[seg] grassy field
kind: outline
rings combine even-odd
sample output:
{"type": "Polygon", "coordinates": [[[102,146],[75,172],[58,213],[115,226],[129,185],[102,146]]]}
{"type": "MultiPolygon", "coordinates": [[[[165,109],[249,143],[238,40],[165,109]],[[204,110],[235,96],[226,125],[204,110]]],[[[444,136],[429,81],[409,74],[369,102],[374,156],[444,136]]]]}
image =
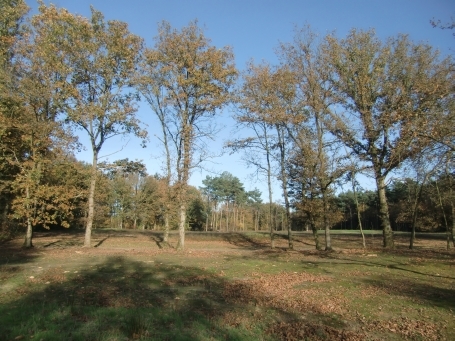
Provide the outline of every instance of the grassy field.
{"type": "Polygon", "coordinates": [[[160,234],[144,231],[94,230],[92,249],[82,248],[83,233],[37,233],[32,250],[21,249],[22,239],[15,239],[0,245],[0,340],[257,340],[455,340],[455,251],[446,251],[444,239],[418,237],[415,250],[407,250],[408,238],[404,235],[396,235],[396,250],[384,252],[381,247],[382,240],[379,235],[367,234],[367,251],[362,251],[360,236],[348,233],[333,236],[334,252],[315,252],[311,236],[304,233],[296,236],[295,251],[287,251],[284,236],[278,237],[278,248],[269,249],[267,236],[262,234],[193,233],[187,236],[185,251],[175,251],[172,246],[177,242],[177,235],[171,235],[171,248],[162,244],[160,234]]]}

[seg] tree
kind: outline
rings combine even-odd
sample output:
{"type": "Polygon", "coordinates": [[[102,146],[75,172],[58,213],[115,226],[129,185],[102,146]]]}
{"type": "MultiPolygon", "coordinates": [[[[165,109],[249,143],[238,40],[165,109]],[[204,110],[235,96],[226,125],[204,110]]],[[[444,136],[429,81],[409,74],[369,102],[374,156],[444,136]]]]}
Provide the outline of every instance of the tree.
{"type": "Polygon", "coordinates": [[[142,39],[132,34],[128,30],[127,24],[119,21],[111,21],[105,22],[102,14],[92,8],[92,16],[90,20],[70,14],[64,9],[60,10],[53,6],[47,7],[41,4],[39,8],[40,14],[34,19],[36,27],[58,50],[52,62],[56,70],[67,70],[70,74],[61,81],[72,90],[66,111],[66,122],[76,129],[81,129],[88,135],[93,155],[92,162],[92,169],[88,201],[88,211],[84,247],[90,247],[94,210],[94,197],[97,175],[97,165],[100,151],[106,141],[116,136],[132,133],[142,138],[146,138],[146,132],[141,129],[139,120],[135,116],[136,109],[135,104],[136,97],[130,88],[132,75],[135,69],[140,51],[142,47],[142,39]]]}
{"type": "Polygon", "coordinates": [[[272,170],[272,161],[278,161],[279,169],[279,177],[285,202],[289,249],[293,248],[290,210],[290,206],[287,189],[287,178],[285,170],[287,160],[286,139],[287,134],[286,127],[289,104],[295,99],[295,77],[285,68],[274,69],[267,64],[257,65],[250,63],[244,77],[244,82],[240,91],[238,100],[240,112],[235,118],[239,124],[254,130],[256,136],[229,142],[228,146],[234,150],[242,149],[247,151],[246,156],[247,163],[255,166],[258,170],[266,175],[269,194],[269,213],[271,247],[274,248],[274,233],[272,221],[272,190],[271,186],[272,170]],[[258,152],[264,155],[265,159],[263,164],[257,156],[258,152]],[[276,149],[280,150],[278,157],[274,153],[276,149]]]}
{"type": "Polygon", "coordinates": [[[140,161],[131,161],[127,158],[121,160],[117,160],[110,164],[104,162],[99,164],[99,167],[103,169],[107,174],[111,184],[112,201],[111,202],[111,214],[118,218],[118,227],[123,228],[123,223],[128,217],[132,222],[132,227],[136,230],[140,213],[144,207],[141,206],[144,201],[144,180],[146,176],[146,166],[140,161]]]}
{"type": "Polygon", "coordinates": [[[194,187],[190,186],[189,185],[187,193],[188,198],[187,213],[188,226],[191,230],[196,231],[202,231],[204,224],[206,221],[207,212],[206,212],[204,203],[202,199],[201,192],[194,187]]]}
{"type": "Polygon", "coordinates": [[[176,158],[173,164],[176,176],[175,184],[179,215],[179,236],[178,249],[183,249],[186,223],[187,200],[186,195],[191,170],[207,158],[205,144],[205,138],[213,138],[213,132],[212,119],[231,98],[230,89],[234,82],[237,74],[234,64],[234,59],[232,51],[229,47],[219,48],[210,45],[210,40],[206,38],[196,21],[178,31],[171,28],[170,24],[166,22],[161,23],[154,48],[146,51],[143,59],[145,81],[140,84],[141,93],[150,93],[148,101],[153,103],[152,108],[158,116],[163,127],[164,136],[168,136],[175,149],[176,158]]]}
{"type": "Polygon", "coordinates": [[[50,187],[49,181],[45,179],[45,172],[51,172],[54,159],[57,155],[65,155],[74,139],[62,126],[61,114],[66,108],[66,100],[69,96],[68,87],[64,86],[61,80],[66,78],[69,74],[64,70],[54,68],[52,61],[59,52],[44,34],[37,20],[31,20],[32,28],[26,31],[15,44],[10,54],[13,56],[9,66],[14,77],[9,79],[10,103],[15,103],[16,110],[5,112],[5,135],[3,147],[3,155],[7,157],[8,164],[19,171],[13,183],[17,196],[14,201],[15,215],[19,212],[25,217],[26,231],[24,247],[32,247],[33,226],[40,224],[55,223],[55,214],[49,212],[63,209],[71,194],[64,192],[64,188],[58,186],[50,187]],[[54,196],[51,192],[60,193],[54,196]],[[42,209],[49,206],[49,210],[42,209]]]}
{"type": "Polygon", "coordinates": [[[328,132],[327,121],[329,121],[330,109],[334,101],[331,97],[331,88],[328,81],[330,76],[323,59],[323,53],[321,47],[317,45],[317,37],[308,27],[296,32],[293,43],[281,44],[281,60],[294,76],[295,88],[294,98],[290,98],[287,115],[291,117],[285,119],[288,134],[299,151],[294,157],[294,161],[302,164],[302,175],[310,178],[299,178],[306,183],[306,190],[312,192],[311,196],[313,199],[320,198],[322,203],[322,225],[325,232],[326,251],[332,250],[330,233],[329,206],[333,192],[333,184],[344,174],[344,168],[340,154],[337,150],[338,141],[334,140],[328,132]]]}
{"type": "Polygon", "coordinates": [[[327,69],[331,71],[330,83],[333,88],[333,98],[343,107],[344,112],[332,110],[332,118],[334,122],[330,130],[364,162],[370,163],[373,169],[379,197],[379,217],[383,234],[383,246],[391,249],[394,245],[385,188],[387,176],[421,148],[424,141],[418,138],[418,127],[424,126],[432,115],[437,115],[443,111],[443,102],[451,93],[451,83],[450,79],[452,63],[449,59],[439,60],[438,55],[430,46],[411,43],[406,36],[400,35],[383,43],[376,37],[373,31],[360,31],[352,30],[346,38],[340,40],[331,35],[327,36],[323,49],[324,59],[327,69]]]}
{"type": "Polygon", "coordinates": [[[26,31],[26,27],[23,23],[24,18],[28,10],[27,6],[23,0],[0,0],[0,7],[1,8],[0,15],[0,210],[1,214],[0,219],[0,228],[8,234],[10,233],[10,221],[7,217],[11,207],[11,203],[14,198],[14,194],[12,188],[12,184],[19,171],[17,167],[12,166],[10,162],[12,155],[11,150],[19,153],[20,145],[20,134],[11,129],[12,125],[11,119],[21,114],[22,106],[20,101],[14,89],[17,87],[17,81],[18,75],[14,69],[14,52],[18,42],[22,39],[26,31]]]}

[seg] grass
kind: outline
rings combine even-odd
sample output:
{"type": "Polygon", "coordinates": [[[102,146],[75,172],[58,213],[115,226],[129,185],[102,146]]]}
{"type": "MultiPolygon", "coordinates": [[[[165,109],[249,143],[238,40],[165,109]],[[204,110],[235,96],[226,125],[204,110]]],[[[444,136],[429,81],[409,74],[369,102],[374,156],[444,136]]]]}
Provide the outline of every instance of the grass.
{"type": "MultiPolygon", "coordinates": [[[[93,236],[95,248],[82,248],[83,237],[82,233],[37,233],[32,250],[21,250],[21,239],[15,239],[2,245],[0,252],[0,340],[32,339],[37,340],[410,340],[455,340],[455,253],[444,249],[444,240],[418,238],[416,250],[408,250],[406,236],[396,236],[396,250],[385,251],[380,247],[382,240],[376,237],[367,238],[368,248],[364,253],[359,236],[349,234],[333,235],[334,253],[314,251],[311,235],[303,234],[296,235],[296,251],[287,251],[284,236],[277,238],[277,249],[268,248],[268,236],[260,234],[217,233],[188,235],[184,252],[161,246],[159,234],[143,231],[96,231],[93,236]]],[[[176,245],[176,236],[171,236],[171,245],[176,245]]]]}

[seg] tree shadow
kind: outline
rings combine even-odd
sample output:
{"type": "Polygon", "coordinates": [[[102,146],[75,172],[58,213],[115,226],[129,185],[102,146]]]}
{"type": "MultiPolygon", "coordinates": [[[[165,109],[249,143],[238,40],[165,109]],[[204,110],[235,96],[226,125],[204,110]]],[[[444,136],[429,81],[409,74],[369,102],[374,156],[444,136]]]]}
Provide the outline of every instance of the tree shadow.
{"type": "Polygon", "coordinates": [[[61,242],[61,240],[58,240],[44,245],[42,246],[46,248],[47,247],[53,246],[61,242]]]}
{"type": "MultiPolygon", "coordinates": [[[[220,234],[222,239],[223,240],[231,244],[245,249],[252,250],[265,249],[270,248],[270,239],[262,240],[255,239],[243,233],[227,232],[229,233],[224,233],[220,234]]],[[[275,240],[282,239],[280,238],[287,239],[280,235],[275,235],[275,240]]]]}
{"type": "Polygon", "coordinates": [[[94,245],[95,248],[101,246],[106,240],[110,238],[110,235],[108,235],[108,236],[102,239],[94,245]]]}
{"type": "MultiPolygon", "coordinates": [[[[265,306],[258,307],[258,302],[267,302],[269,299],[246,283],[232,285],[223,277],[198,268],[182,266],[173,266],[126,259],[122,257],[113,256],[90,269],[77,273],[64,274],[55,271],[41,274],[26,282],[17,293],[8,298],[3,297],[0,307],[0,339],[5,340],[24,338],[51,340],[105,340],[109,339],[160,340],[233,340],[258,339],[259,334],[264,339],[274,339],[272,336],[268,337],[266,331],[270,326],[276,326],[276,321],[270,313],[291,322],[299,320],[299,315],[296,311],[265,306]],[[242,290],[230,291],[225,288],[242,290]]],[[[333,316],[325,316],[316,311],[317,318],[323,320],[334,320],[333,316]]]]}
{"type": "Polygon", "coordinates": [[[32,262],[39,257],[39,250],[36,248],[24,248],[23,247],[10,241],[2,245],[0,249],[0,266],[11,265],[21,265],[32,262]]]}
{"type": "Polygon", "coordinates": [[[370,267],[372,266],[377,267],[396,270],[405,272],[410,273],[437,278],[443,278],[453,280],[455,280],[455,277],[448,276],[444,276],[436,274],[428,273],[406,268],[403,266],[408,265],[400,260],[392,261],[394,260],[387,259],[386,264],[379,262],[368,261],[364,259],[349,258],[341,257],[336,253],[322,253],[318,256],[321,258],[325,258],[334,260],[339,261],[345,261],[339,264],[357,264],[364,265],[370,267]]]}
{"type": "Polygon", "coordinates": [[[415,300],[422,300],[426,304],[443,308],[452,311],[455,307],[455,288],[444,288],[437,285],[437,283],[433,284],[419,282],[403,279],[398,279],[394,278],[377,280],[369,278],[367,279],[362,279],[362,282],[375,288],[380,292],[385,292],[390,295],[401,296],[405,296],[415,300]]]}
{"type": "Polygon", "coordinates": [[[167,243],[164,242],[164,238],[163,234],[160,234],[155,233],[151,234],[147,234],[148,238],[149,236],[151,240],[155,242],[159,249],[169,248],[170,247],[169,243],[165,242],[167,243]]]}

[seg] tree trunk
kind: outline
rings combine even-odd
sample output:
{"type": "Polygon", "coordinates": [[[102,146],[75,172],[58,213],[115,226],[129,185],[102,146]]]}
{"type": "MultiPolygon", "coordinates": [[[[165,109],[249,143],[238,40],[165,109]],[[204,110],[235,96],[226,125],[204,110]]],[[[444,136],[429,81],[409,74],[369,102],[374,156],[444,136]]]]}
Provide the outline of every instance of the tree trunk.
{"type": "Polygon", "coordinates": [[[449,183],[449,198],[451,210],[452,223],[451,232],[451,238],[452,246],[455,247],[455,208],[454,201],[455,199],[453,195],[453,184],[452,179],[453,179],[447,168],[446,169],[446,174],[448,175],[449,183]]]}
{"type": "Polygon", "coordinates": [[[177,246],[177,250],[183,250],[184,248],[185,233],[186,213],[186,205],[183,203],[180,204],[179,211],[180,218],[179,225],[179,240],[177,246]]]}
{"type": "Polygon", "coordinates": [[[323,211],[323,221],[325,233],[325,250],[328,251],[332,251],[330,230],[330,225],[328,220],[327,205],[327,200],[325,191],[323,190],[322,194],[323,198],[323,206],[324,204],[323,211]]]}
{"type": "Polygon", "coordinates": [[[29,248],[33,247],[32,241],[33,233],[33,227],[31,221],[31,217],[29,216],[30,212],[30,195],[29,186],[28,184],[26,188],[27,208],[27,226],[24,243],[23,246],[25,248],[29,248]]]}
{"type": "Polygon", "coordinates": [[[442,212],[446,229],[446,243],[447,241],[446,247],[448,251],[450,248],[451,233],[445,212],[444,208],[441,194],[439,188],[437,180],[435,183],[437,191],[439,202],[442,212]]]}
{"type": "Polygon", "coordinates": [[[208,228],[209,224],[209,215],[208,213],[210,209],[210,202],[208,199],[207,203],[206,216],[206,223],[205,230],[207,233],[209,226],[208,228]]]}
{"type": "Polygon", "coordinates": [[[220,208],[220,213],[219,228],[221,232],[222,230],[222,214],[223,210],[222,209],[222,205],[220,208]]]}
{"type": "Polygon", "coordinates": [[[318,236],[318,231],[313,217],[311,215],[310,220],[310,224],[313,235],[314,240],[315,242],[316,250],[321,250],[321,247],[318,236]]]}
{"type": "Polygon", "coordinates": [[[393,233],[390,222],[387,199],[386,198],[386,194],[385,177],[376,174],[376,178],[378,194],[379,204],[379,210],[378,214],[381,228],[383,232],[383,247],[388,248],[394,248],[394,244],[393,233]]]}
{"type": "Polygon", "coordinates": [[[165,223],[165,227],[163,237],[163,243],[169,244],[169,211],[167,208],[164,217],[165,223]]]}
{"type": "Polygon", "coordinates": [[[273,249],[275,246],[274,230],[272,220],[272,197],[271,178],[271,170],[269,160],[268,161],[269,156],[267,156],[268,166],[269,166],[268,171],[267,178],[268,184],[269,204],[269,218],[270,230],[270,234],[271,248],[273,249]]]}
{"type": "Polygon", "coordinates": [[[416,235],[416,229],[417,215],[418,205],[421,199],[422,194],[424,185],[426,181],[428,175],[425,175],[424,179],[420,185],[418,193],[414,201],[412,221],[411,234],[409,249],[413,249],[415,239],[416,235]]]}
{"type": "MultiPolygon", "coordinates": [[[[356,208],[357,217],[360,231],[361,232],[363,249],[366,249],[366,245],[365,236],[363,230],[361,218],[361,213],[359,209],[359,206],[357,194],[355,183],[355,175],[354,171],[351,175],[351,179],[354,197],[356,208]]],[[[352,224],[352,218],[351,220],[351,226],[352,224]]]]}
{"type": "Polygon", "coordinates": [[[94,199],[96,182],[97,172],[97,162],[98,152],[94,150],[93,155],[93,160],[91,172],[91,176],[89,193],[88,202],[88,214],[86,227],[84,243],[84,247],[91,247],[91,234],[94,216],[94,199]]]}
{"type": "Polygon", "coordinates": [[[451,236],[452,246],[455,247],[455,206],[452,200],[451,203],[451,209],[452,223],[451,236]]]}
{"type": "Polygon", "coordinates": [[[229,230],[229,202],[227,202],[226,207],[226,232],[230,231],[229,230]]]}

